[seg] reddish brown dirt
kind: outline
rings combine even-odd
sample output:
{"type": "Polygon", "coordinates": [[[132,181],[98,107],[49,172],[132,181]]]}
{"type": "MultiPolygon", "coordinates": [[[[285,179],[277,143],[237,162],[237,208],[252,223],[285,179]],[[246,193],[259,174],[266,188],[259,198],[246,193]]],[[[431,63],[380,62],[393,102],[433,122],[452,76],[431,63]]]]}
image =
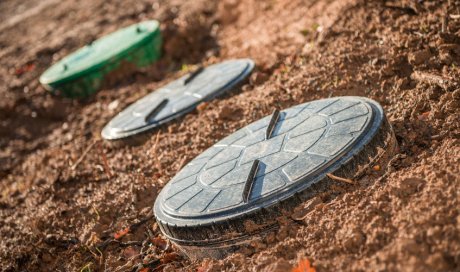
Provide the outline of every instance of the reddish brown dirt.
{"type": "Polygon", "coordinates": [[[290,0],[268,1],[244,0],[206,1],[105,1],[99,0],[67,1],[43,1],[39,9],[30,1],[7,0],[0,3],[0,96],[0,187],[0,267],[5,271],[141,271],[142,261],[159,270],[214,271],[287,271],[302,259],[308,259],[320,271],[460,271],[460,69],[460,1],[430,1],[290,0]],[[328,196],[319,196],[305,203],[306,220],[288,222],[276,235],[256,245],[254,251],[232,255],[223,260],[189,261],[163,240],[151,215],[151,208],[158,192],[183,164],[223,137],[272,111],[315,99],[342,95],[361,95],[377,100],[382,104],[395,131],[400,148],[387,171],[365,176],[354,186],[338,184],[328,196]],[[165,40],[165,57],[157,64],[136,74],[84,101],[75,101],[53,97],[38,84],[38,76],[52,63],[91,40],[118,28],[148,18],[160,19],[165,40]],[[257,62],[257,68],[248,84],[159,129],[125,143],[110,143],[99,140],[101,128],[116,112],[143,95],[183,73],[182,64],[211,63],[234,57],[251,57],[257,62]],[[134,227],[116,243],[108,239],[128,226],[134,227]],[[87,154],[74,166],[87,149],[87,154]]]}

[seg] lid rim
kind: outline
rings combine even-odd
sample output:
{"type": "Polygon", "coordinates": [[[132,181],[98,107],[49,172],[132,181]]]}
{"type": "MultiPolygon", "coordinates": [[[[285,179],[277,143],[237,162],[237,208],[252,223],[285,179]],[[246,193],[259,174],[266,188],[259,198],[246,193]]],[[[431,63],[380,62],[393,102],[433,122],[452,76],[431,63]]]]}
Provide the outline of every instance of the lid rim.
{"type": "MultiPolygon", "coordinates": [[[[301,177],[291,183],[298,185],[287,187],[282,190],[265,197],[260,197],[251,201],[250,203],[246,203],[243,205],[228,209],[225,209],[203,215],[196,214],[191,216],[184,217],[179,214],[169,214],[165,207],[163,213],[173,218],[177,218],[181,220],[196,220],[205,219],[208,217],[220,216],[223,214],[227,213],[227,217],[232,215],[232,211],[235,211],[235,214],[241,214],[240,210],[250,210],[259,208],[268,200],[277,198],[283,195],[283,199],[288,198],[295,192],[305,190],[299,187],[304,183],[308,183],[312,182],[316,184],[315,180],[320,176],[320,173],[334,166],[338,162],[350,156],[350,152],[358,145],[365,140],[366,136],[375,132],[379,128],[377,127],[381,122],[381,116],[376,116],[378,113],[372,106],[368,104],[373,113],[372,118],[367,125],[363,133],[359,135],[353,145],[350,145],[339,153],[335,155],[334,159],[327,161],[326,163],[304,177],[301,177]],[[310,180],[307,178],[311,176],[310,180]]],[[[269,203],[277,202],[275,200],[269,203]]],[[[355,152],[358,153],[360,149],[355,152]]]]}
{"type": "Polygon", "coordinates": [[[187,217],[183,217],[179,215],[169,214],[160,202],[164,200],[164,193],[159,195],[155,200],[154,211],[155,215],[159,221],[170,222],[174,222],[175,224],[192,226],[200,224],[214,223],[228,220],[228,218],[236,218],[240,216],[244,213],[252,212],[275,205],[277,201],[283,201],[287,200],[295,194],[302,193],[310,188],[314,184],[319,183],[325,178],[325,173],[335,172],[351,159],[361,154],[362,150],[372,143],[377,136],[381,131],[386,132],[382,127],[387,121],[382,108],[377,102],[369,99],[360,97],[359,99],[364,100],[372,109],[373,114],[367,130],[361,134],[359,138],[347,149],[342,153],[343,157],[337,156],[337,159],[322,167],[316,171],[292,183],[298,183],[295,185],[284,189],[282,193],[274,193],[265,197],[261,197],[255,202],[250,205],[244,205],[231,208],[215,213],[210,213],[187,217]]]}
{"type": "MultiPolygon", "coordinates": [[[[219,218],[206,222],[201,221],[194,224],[189,220],[184,224],[178,224],[178,221],[168,222],[162,213],[158,213],[158,206],[159,197],[157,197],[153,210],[156,219],[165,236],[169,238],[180,246],[185,246],[190,245],[207,247],[207,244],[201,244],[202,239],[196,239],[202,237],[212,243],[231,243],[233,239],[243,238],[247,236],[247,231],[236,231],[239,227],[244,226],[244,221],[256,218],[255,224],[258,218],[272,218],[271,223],[263,226],[250,234],[255,235],[263,232],[277,224],[276,217],[281,216],[287,216],[282,210],[291,210],[303,201],[312,197],[317,190],[323,190],[335,182],[324,176],[315,183],[315,184],[295,193],[290,197],[272,203],[272,205],[263,207],[238,216],[230,216],[226,218],[219,218]],[[277,210],[279,215],[268,217],[264,214],[277,214],[277,210]],[[224,236],[229,232],[234,233],[232,236],[224,236]],[[164,231],[164,226],[168,226],[167,233],[164,231]],[[218,228],[211,228],[217,224],[218,228]],[[207,232],[215,232],[210,234],[207,232]]],[[[368,141],[361,147],[369,149],[370,153],[359,151],[354,154],[353,157],[342,164],[333,173],[335,174],[339,172],[344,173],[356,171],[362,163],[366,163],[373,160],[374,156],[378,156],[378,148],[388,148],[391,154],[397,145],[391,126],[383,114],[383,118],[373,137],[369,137],[368,141]]],[[[381,163],[380,158],[377,162],[381,163]]],[[[389,157],[384,160],[389,160],[389,157]]]]}

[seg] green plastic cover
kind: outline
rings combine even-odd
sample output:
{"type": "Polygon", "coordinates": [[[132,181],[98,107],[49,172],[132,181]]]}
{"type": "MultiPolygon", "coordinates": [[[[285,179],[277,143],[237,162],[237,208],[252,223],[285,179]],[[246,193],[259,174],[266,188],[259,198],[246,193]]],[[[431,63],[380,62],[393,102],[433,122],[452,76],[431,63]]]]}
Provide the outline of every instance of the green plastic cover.
{"type": "Polygon", "coordinates": [[[142,67],[150,64],[160,57],[161,45],[161,39],[158,21],[145,21],[119,30],[103,37],[81,48],[59,61],[44,72],[40,78],[40,82],[49,90],[60,90],[64,95],[72,97],[79,97],[86,96],[95,92],[101,87],[105,77],[115,70],[123,68],[122,65],[128,63],[130,68],[142,67]]]}

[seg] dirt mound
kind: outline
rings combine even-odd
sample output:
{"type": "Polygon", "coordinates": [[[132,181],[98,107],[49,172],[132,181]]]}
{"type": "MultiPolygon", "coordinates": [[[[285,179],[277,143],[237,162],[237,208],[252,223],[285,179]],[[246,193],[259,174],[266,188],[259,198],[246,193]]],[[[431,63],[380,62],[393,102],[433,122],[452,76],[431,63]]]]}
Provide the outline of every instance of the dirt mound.
{"type": "Polygon", "coordinates": [[[0,267],[6,271],[136,271],[149,266],[151,271],[195,270],[208,271],[230,270],[285,271],[307,258],[318,271],[381,271],[394,270],[417,271],[458,271],[460,267],[460,210],[459,180],[460,170],[460,17],[460,5],[455,1],[307,1],[283,1],[227,0],[218,2],[198,1],[88,1],[50,1],[39,8],[26,1],[21,6],[11,0],[1,3],[0,61],[0,96],[0,186],[2,194],[0,200],[0,267]],[[253,245],[254,249],[230,256],[223,260],[206,260],[192,264],[161,236],[150,211],[156,195],[182,166],[219,139],[278,108],[283,108],[320,98],[341,95],[359,95],[375,99],[382,104],[393,127],[399,144],[399,152],[392,160],[388,169],[374,168],[354,185],[339,183],[328,192],[302,204],[305,219],[299,221],[288,218],[279,233],[253,245]],[[164,49],[167,54],[160,62],[100,92],[94,97],[84,101],[74,101],[51,96],[38,84],[38,77],[51,63],[97,37],[137,21],[158,18],[166,40],[164,49]],[[127,142],[113,143],[100,140],[100,130],[115,113],[152,90],[181,75],[194,64],[215,62],[235,57],[250,57],[256,61],[257,67],[248,84],[217,100],[201,105],[196,111],[158,129],[127,142]]]}

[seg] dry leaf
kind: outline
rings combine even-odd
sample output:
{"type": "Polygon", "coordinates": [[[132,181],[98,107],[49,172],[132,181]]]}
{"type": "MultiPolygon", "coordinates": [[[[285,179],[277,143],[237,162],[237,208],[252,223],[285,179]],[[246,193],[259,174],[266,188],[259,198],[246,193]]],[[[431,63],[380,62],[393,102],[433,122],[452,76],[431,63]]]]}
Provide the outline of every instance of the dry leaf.
{"type": "Polygon", "coordinates": [[[31,63],[32,64],[27,64],[21,67],[16,69],[15,71],[15,75],[19,75],[18,76],[30,71],[34,70],[35,68],[35,64],[31,63]]]}
{"type": "Polygon", "coordinates": [[[114,238],[118,240],[119,239],[126,235],[130,230],[130,228],[128,227],[125,228],[119,231],[114,234],[114,238]]]}
{"type": "Polygon", "coordinates": [[[201,266],[197,268],[197,272],[203,272],[207,271],[207,268],[202,266],[201,266]]]}
{"type": "Polygon", "coordinates": [[[125,248],[123,251],[123,253],[124,257],[128,259],[139,254],[138,250],[137,250],[134,248],[130,246],[130,247],[125,248]]]}
{"type": "Polygon", "coordinates": [[[426,121],[429,117],[430,113],[430,111],[426,111],[428,112],[425,112],[419,115],[418,118],[418,119],[422,121],[426,121]]]}
{"type": "Polygon", "coordinates": [[[207,108],[209,104],[209,102],[204,102],[200,103],[197,107],[198,112],[202,112],[205,111],[206,107],[207,108]]]}
{"type": "Polygon", "coordinates": [[[174,261],[178,259],[179,255],[176,253],[169,253],[165,254],[161,260],[162,265],[163,264],[166,264],[174,261]]]}
{"type": "Polygon", "coordinates": [[[165,250],[167,247],[167,241],[163,239],[160,237],[156,237],[152,239],[152,243],[158,248],[162,250],[165,250]]]}
{"type": "Polygon", "coordinates": [[[310,262],[308,259],[304,259],[300,261],[299,261],[298,265],[292,269],[292,272],[316,272],[316,270],[313,266],[312,268],[310,262]]]}

